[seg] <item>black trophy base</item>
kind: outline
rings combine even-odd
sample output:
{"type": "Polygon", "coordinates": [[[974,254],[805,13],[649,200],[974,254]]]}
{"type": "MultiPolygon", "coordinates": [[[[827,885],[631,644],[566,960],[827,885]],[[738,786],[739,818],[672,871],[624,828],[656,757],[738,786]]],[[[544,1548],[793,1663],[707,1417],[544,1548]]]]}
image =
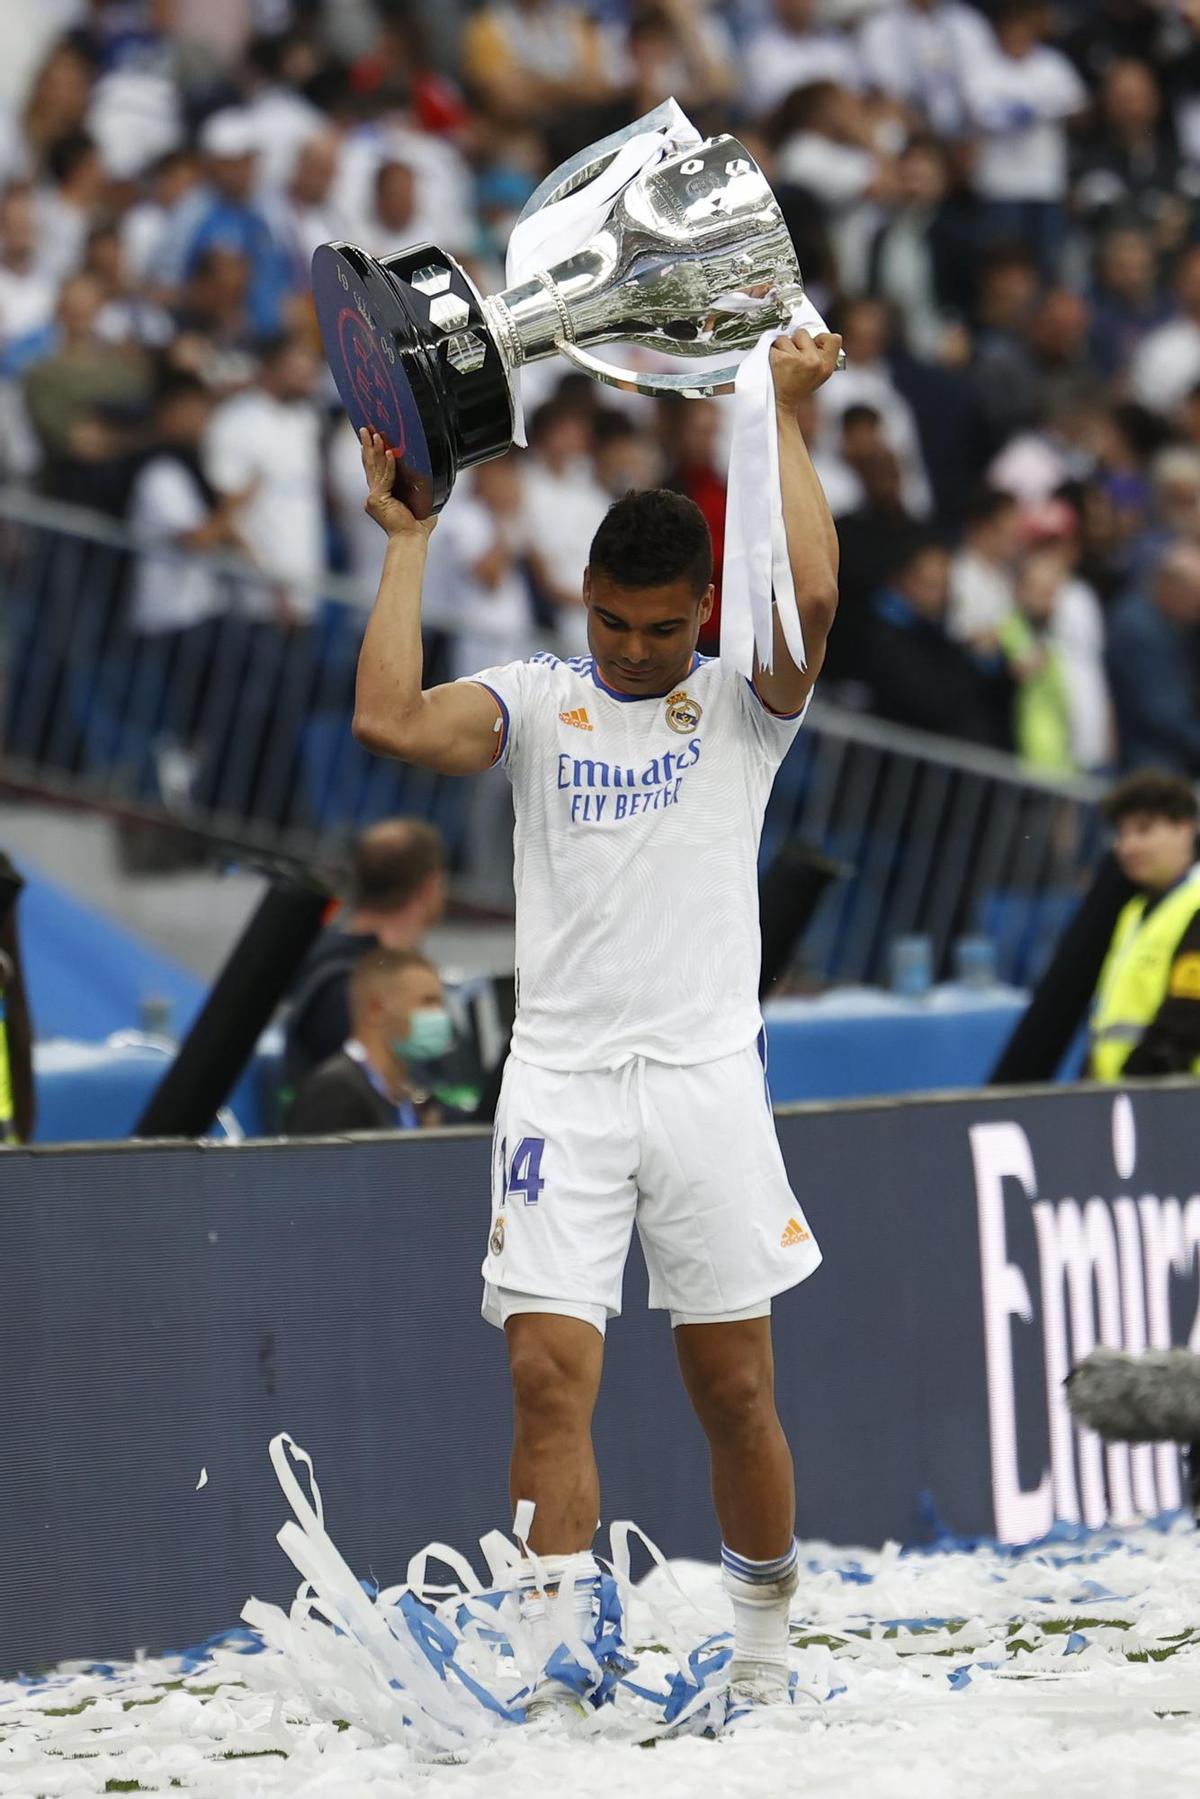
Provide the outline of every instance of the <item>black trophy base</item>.
{"type": "Polygon", "coordinates": [[[397,458],[396,493],[419,519],[441,511],[461,470],[504,453],[513,444],[513,404],[504,363],[484,317],[478,293],[453,258],[432,244],[421,244],[381,260],[348,243],[321,245],[313,256],[311,287],[325,354],[345,410],[356,433],[364,427],[379,434],[397,458]]]}

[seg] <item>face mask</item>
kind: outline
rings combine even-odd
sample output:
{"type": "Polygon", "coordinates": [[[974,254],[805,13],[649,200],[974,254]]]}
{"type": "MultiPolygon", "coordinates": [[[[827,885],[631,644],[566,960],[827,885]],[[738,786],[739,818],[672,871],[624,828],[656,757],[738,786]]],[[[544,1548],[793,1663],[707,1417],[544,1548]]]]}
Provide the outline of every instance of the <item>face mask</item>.
{"type": "Polygon", "coordinates": [[[427,1008],[414,1011],[410,1016],[408,1037],[393,1040],[391,1046],[393,1052],[400,1061],[433,1061],[445,1055],[453,1042],[453,1027],[449,1013],[443,1008],[427,1008]]]}

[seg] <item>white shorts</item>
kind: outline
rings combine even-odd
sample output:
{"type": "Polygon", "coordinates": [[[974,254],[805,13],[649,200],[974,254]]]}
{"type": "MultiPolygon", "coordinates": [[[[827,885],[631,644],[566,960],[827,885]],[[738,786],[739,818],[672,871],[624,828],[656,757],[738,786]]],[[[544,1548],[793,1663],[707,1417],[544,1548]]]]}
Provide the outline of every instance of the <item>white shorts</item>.
{"type": "Polygon", "coordinates": [[[497,1109],[493,1144],[491,1228],[484,1272],[484,1316],[499,1325],[522,1294],[554,1302],[552,1309],[596,1321],[619,1315],[625,1261],[635,1220],[650,1276],[649,1306],[670,1311],[678,1323],[763,1315],[771,1297],[801,1282],[820,1264],[820,1252],[791,1190],[777,1139],[758,1048],[754,1046],[711,1063],[679,1067],[638,1058],[615,1071],[555,1072],[509,1056],[497,1109]]]}

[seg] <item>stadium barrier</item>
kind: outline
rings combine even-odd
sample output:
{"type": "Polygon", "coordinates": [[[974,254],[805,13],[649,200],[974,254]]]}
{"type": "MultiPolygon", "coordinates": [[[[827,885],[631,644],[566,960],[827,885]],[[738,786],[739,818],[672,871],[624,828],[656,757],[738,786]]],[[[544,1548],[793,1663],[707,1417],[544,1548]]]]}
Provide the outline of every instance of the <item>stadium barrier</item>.
{"type": "MultiPolygon", "coordinates": [[[[488,1227],[488,1138],[468,1131],[394,1139],[9,1151],[0,1158],[0,1248],[3,1266],[0,1527],[6,1549],[0,1675],[85,1656],[184,1646],[234,1623],[247,1595],[284,1601],[294,1581],[273,1539],[285,1511],[265,1454],[272,1433],[287,1428],[315,1455],[333,1536],[359,1574],[401,1580],[410,1554],[435,1537],[469,1551],[482,1531],[508,1522],[505,1483],[509,1409],[500,1340],[479,1318],[478,1268],[488,1227]]],[[[1200,1093],[1179,1081],[1123,1093],[1075,1088],[780,1111],[784,1156],[825,1252],[825,1266],[775,1308],[780,1407],[797,1454],[800,1534],[845,1543],[928,1538],[938,1527],[1028,1541],[1060,1519],[1094,1523],[1180,1504],[1176,1451],[1109,1448],[1074,1431],[1062,1400],[1062,1375],[1098,1338],[1130,1347],[1198,1339],[1196,1254],[1200,1244],[1200,1093]]],[[[635,1517],[670,1554],[713,1557],[716,1547],[702,1440],[680,1393],[665,1317],[645,1312],[645,1276],[635,1253],[625,1288],[626,1315],[611,1328],[597,1425],[606,1518],[635,1517]]]]}
{"type": "MultiPolygon", "coordinates": [[[[437,820],[457,865],[470,861],[473,889],[491,895],[512,891],[507,834],[472,832],[472,784],[370,757],[350,736],[355,664],[368,594],[332,575],[310,621],[286,626],[278,621],[279,583],[241,562],[145,545],[111,519],[0,489],[0,756],[7,779],[108,806],[134,806],[261,852],[311,857],[340,845],[348,832],[384,815],[404,812],[437,820]],[[185,630],[158,634],[133,629],[134,596],[146,570],[168,587],[203,574],[215,615],[185,630]]],[[[826,891],[803,947],[806,968],[821,979],[844,982],[885,980],[890,944],[907,933],[928,936],[934,977],[951,972],[955,939],[980,933],[992,939],[999,979],[1025,986],[1039,973],[1098,851],[1097,782],[1041,779],[1011,758],[817,703],[778,777],[767,814],[763,858],[796,836],[845,865],[846,876],[826,891]]],[[[449,637],[432,631],[427,638],[427,679],[437,680],[454,665],[449,637]]]]}

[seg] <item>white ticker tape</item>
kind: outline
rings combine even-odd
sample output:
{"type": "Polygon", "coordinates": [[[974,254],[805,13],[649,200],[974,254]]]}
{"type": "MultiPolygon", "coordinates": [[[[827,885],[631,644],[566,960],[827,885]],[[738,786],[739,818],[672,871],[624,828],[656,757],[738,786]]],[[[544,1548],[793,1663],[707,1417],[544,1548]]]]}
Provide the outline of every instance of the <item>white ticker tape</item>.
{"type": "Polygon", "coordinates": [[[536,1503],[527,1499],[523,1499],[517,1502],[514,1513],[512,1533],[517,1542],[524,1546],[528,1541],[532,1528],[536,1507],[536,1503]]]}

